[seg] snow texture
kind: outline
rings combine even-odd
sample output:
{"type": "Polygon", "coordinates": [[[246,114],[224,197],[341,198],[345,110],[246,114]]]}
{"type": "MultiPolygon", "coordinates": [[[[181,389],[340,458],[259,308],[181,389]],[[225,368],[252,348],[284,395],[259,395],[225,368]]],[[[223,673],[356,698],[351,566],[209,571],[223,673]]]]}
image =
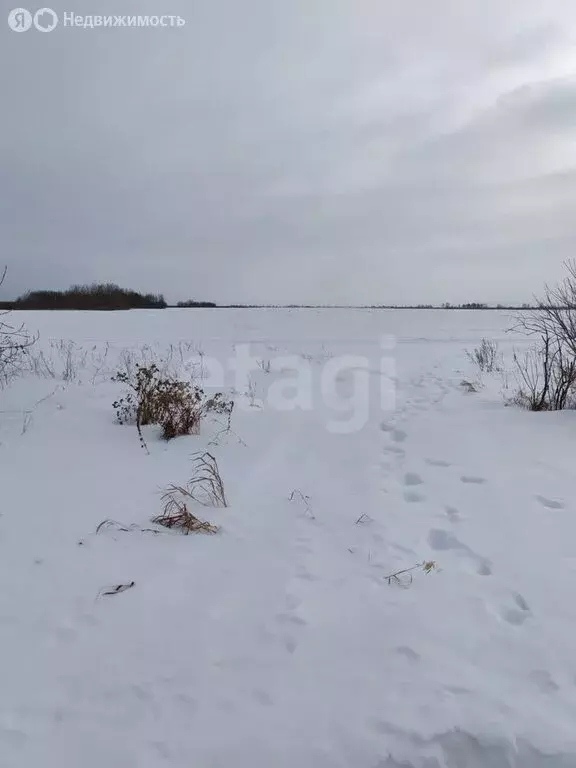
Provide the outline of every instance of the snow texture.
{"type": "Polygon", "coordinates": [[[527,343],[505,332],[512,322],[504,313],[334,310],[170,310],[117,313],[19,313],[31,330],[38,330],[46,364],[0,391],[0,763],[3,768],[104,768],[349,768],[572,768],[576,767],[575,540],[574,412],[532,414],[504,404],[515,384],[506,374],[479,375],[466,355],[484,336],[498,342],[509,367],[511,349],[527,343]],[[255,367],[247,391],[236,391],[231,433],[214,421],[204,422],[201,434],[163,443],[155,426],[144,429],[150,456],[140,447],[135,427],[116,425],[111,405],[123,389],[109,379],[120,364],[161,357],[182,375],[207,376],[211,358],[227,366],[243,344],[265,365],[255,367]],[[226,509],[194,508],[196,514],[222,527],[216,536],[95,529],[105,518],[150,529],[166,484],[187,482],[193,452],[206,449],[216,455],[230,504],[226,509]],[[289,378],[290,354],[309,367],[311,407],[281,411],[268,391],[289,378]],[[360,381],[370,385],[358,401],[365,423],[348,433],[334,425],[348,416],[341,406],[360,381]],[[319,390],[323,371],[346,354],[358,360],[336,376],[342,391],[327,398],[319,390]],[[386,577],[425,561],[436,561],[436,571],[416,570],[401,584],[386,577]],[[381,358],[392,362],[391,387],[383,399],[381,358]],[[106,596],[101,591],[134,582],[134,587],[106,596]],[[474,393],[461,386],[464,379],[481,384],[474,393]]]}

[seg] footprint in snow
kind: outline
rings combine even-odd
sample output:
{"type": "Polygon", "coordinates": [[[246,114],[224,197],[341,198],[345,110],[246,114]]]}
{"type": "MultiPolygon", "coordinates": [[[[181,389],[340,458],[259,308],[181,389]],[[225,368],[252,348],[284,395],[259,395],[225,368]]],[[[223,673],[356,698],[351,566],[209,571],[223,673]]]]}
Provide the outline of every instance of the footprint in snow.
{"type": "Polygon", "coordinates": [[[411,490],[406,490],[404,493],[404,498],[407,503],[420,503],[426,500],[425,496],[415,491],[411,490]]]}
{"type": "Polygon", "coordinates": [[[484,576],[488,576],[492,575],[492,569],[489,561],[485,560],[479,562],[477,570],[478,575],[484,576]]]}
{"type": "Polygon", "coordinates": [[[538,495],[535,498],[540,504],[546,508],[550,509],[559,510],[565,508],[565,504],[560,501],[554,500],[538,495]]]}
{"type": "Polygon", "coordinates": [[[435,551],[456,551],[470,559],[476,566],[476,574],[483,576],[488,576],[492,574],[491,564],[487,559],[479,555],[469,547],[458,539],[452,532],[441,529],[431,529],[428,535],[428,542],[430,547],[435,551]]]}
{"type": "Polygon", "coordinates": [[[443,551],[454,550],[469,551],[467,546],[462,543],[455,535],[448,531],[440,529],[433,529],[429,531],[428,538],[428,542],[431,548],[436,551],[443,551]]]}
{"type": "Polygon", "coordinates": [[[405,474],[404,481],[404,485],[409,487],[412,486],[417,486],[423,484],[423,480],[419,474],[413,472],[409,472],[405,474]]]}
{"type": "Polygon", "coordinates": [[[306,620],[299,616],[293,610],[277,614],[274,618],[277,628],[279,632],[271,627],[263,629],[267,641],[271,642],[275,645],[280,644],[289,654],[293,654],[296,650],[298,646],[298,634],[307,624],[306,620]]]}
{"type": "Polygon", "coordinates": [[[278,623],[282,625],[293,626],[298,626],[300,627],[307,626],[307,621],[293,613],[281,613],[283,614],[278,614],[275,618],[278,623]]]}
{"type": "Polygon", "coordinates": [[[199,708],[199,704],[197,700],[193,697],[187,693],[176,693],[173,698],[174,702],[179,708],[183,708],[187,711],[189,715],[195,715],[199,708]]]}
{"type": "Polygon", "coordinates": [[[226,698],[222,698],[216,702],[218,709],[224,713],[233,715],[237,713],[238,709],[238,705],[230,699],[226,698]]]}
{"type": "Polygon", "coordinates": [[[304,569],[300,571],[295,575],[296,579],[309,582],[314,582],[319,581],[319,577],[316,575],[304,569]]]}
{"type": "Polygon", "coordinates": [[[300,606],[302,602],[302,599],[296,595],[288,593],[285,598],[285,602],[286,606],[289,610],[294,610],[300,606]]]}
{"type": "Polygon", "coordinates": [[[261,689],[254,689],[252,692],[253,699],[262,706],[269,707],[273,706],[274,702],[270,695],[265,691],[261,689]]]}
{"type": "Polygon", "coordinates": [[[290,655],[294,654],[298,646],[297,640],[293,637],[286,635],[282,637],[282,641],[285,649],[290,655]]]}
{"type": "Polygon", "coordinates": [[[383,421],[380,425],[380,429],[385,433],[390,434],[393,442],[397,443],[401,443],[405,441],[408,437],[407,433],[391,424],[383,421]]]}
{"type": "Polygon", "coordinates": [[[514,601],[519,608],[523,611],[527,612],[531,611],[526,601],[521,594],[517,593],[513,597],[514,601]]]}
{"type": "Polygon", "coordinates": [[[517,626],[521,626],[531,615],[530,609],[524,598],[519,594],[515,594],[513,598],[516,608],[506,608],[502,610],[501,617],[510,624],[517,626]]]}
{"type": "Polygon", "coordinates": [[[398,646],[395,650],[398,655],[402,656],[407,659],[410,663],[414,664],[419,662],[421,658],[420,655],[408,646],[398,646]]]}
{"type": "Polygon", "coordinates": [[[384,449],[385,453],[390,454],[397,456],[401,458],[405,456],[405,451],[401,447],[396,445],[392,445],[384,449]]]}
{"type": "Polygon", "coordinates": [[[446,686],[443,690],[447,693],[454,696],[463,696],[471,694],[472,692],[470,689],[462,686],[446,686]]]}
{"type": "Polygon", "coordinates": [[[454,507],[449,505],[445,507],[445,512],[451,523],[456,523],[460,522],[461,518],[459,511],[454,507]]]}
{"type": "Polygon", "coordinates": [[[406,440],[408,436],[407,433],[402,430],[398,429],[394,429],[392,433],[392,438],[394,442],[398,443],[402,443],[406,440]]]}
{"type": "Polygon", "coordinates": [[[430,466],[441,468],[447,468],[452,465],[447,461],[440,459],[428,458],[430,459],[426,459],[426,463],[430,466]]]}
{"type": "Polygon", "coordinates": [[[544,670],[534,670],[529,675],[530,680],[537,686],[542,693],[554,693],[559,690],[559,687],[548,672],[544,670]]]}
{"type": "Polygon", "coordinates": [[[485,478],[477,476],[464,475],[460,478],[462,483],[467,484],[475,484],[479,485],[484,484],[487,482],[485,478]]]}
{"type": "Polygon", "coordinates": [[[161,759],[167,762],[172,760],[174,756],[169,745],[165,742],[161,741],[153,741],[149,742],[150,746],[156,753],[161,759]]]}
{"type": "Polygon", "coordinates": [[[134,684],[129,687],[129,691],[138,701],[146,703],[154,700],[154,696],[145,686],[139,685],[134,684]]]}

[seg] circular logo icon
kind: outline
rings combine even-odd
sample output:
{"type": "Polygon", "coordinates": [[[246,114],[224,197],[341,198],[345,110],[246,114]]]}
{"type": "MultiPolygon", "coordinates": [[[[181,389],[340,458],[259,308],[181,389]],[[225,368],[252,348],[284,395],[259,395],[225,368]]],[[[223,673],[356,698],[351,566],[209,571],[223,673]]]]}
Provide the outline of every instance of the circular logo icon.
{"type": "Polygon", "coordinates": [[[35,13],[33,21],[34,21],[35,28],[42,32],[51,32],[58,25],[58,16],[51,8],[42,8],[35,13]]]}
{"type": "Polygon", "coordinates": [[[22,32],[29,30],[32,24],[32,16],[30,12],[23,8],[17,8],[10,11],[8,15],[8,25],[13,31],[22,32]]]}

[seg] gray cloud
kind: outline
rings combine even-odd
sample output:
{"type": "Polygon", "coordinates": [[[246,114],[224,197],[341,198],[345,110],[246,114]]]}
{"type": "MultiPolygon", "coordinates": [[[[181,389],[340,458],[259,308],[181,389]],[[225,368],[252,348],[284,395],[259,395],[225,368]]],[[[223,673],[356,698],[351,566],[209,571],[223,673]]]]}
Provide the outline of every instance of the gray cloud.
{"type": "MultiPolygon", "coordinates": [[[[11,268],[4,296],[37,287],[62,287],[74,282],[109,279],[138,289],[163,291],[171,300],[193,297],[226,302],[396,302],[460,300],[523,301],[559,275],[562,261],[574,255],[576,76],[575,22],[571,4],[562,0],[488,0],[481,4],[379,0],[203,0],[170,2],[86,1],[53,6],[62,18],[64,10],[84,14],[181,14],[188,22],[180,29],[63,29],[15,34],[4,24],[0,34],[0,81],[4,102],[0,132],[1,191],[0,221],[4,258],[11,268]]],[[[4,18],[10,6],[1,0],[4,18]]]]}

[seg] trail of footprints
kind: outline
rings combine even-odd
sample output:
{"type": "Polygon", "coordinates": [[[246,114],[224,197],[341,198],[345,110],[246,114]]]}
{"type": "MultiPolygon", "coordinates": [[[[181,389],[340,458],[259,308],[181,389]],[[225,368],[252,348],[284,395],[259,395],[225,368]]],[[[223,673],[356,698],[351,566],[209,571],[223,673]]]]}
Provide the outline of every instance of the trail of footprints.
{"type": "MultiPolygon", "coordinates": [[[[289,656],[296,653],[307,629],[308,623],[301,610],[309,590],[320,579],[308,565],[314,561],[313,539],[306,527],[313,521],[303,518],[302,534],[296,541],[299,565],[293,576],[289,580],[278,612],[266,626],[266,634],[276,647],[289,656]]],[[[482,577],[491,577],[493,570],[489,559],[476,552],[459,538],[456,532],[462,516],[455,506],[445,505],[444,510],[448,526],[430,528],[426,540],[431,550],[440,553],[451,553],[461,558],[471,566],[474,573],[482,577]]],[[[406,455],[406,445],[409,438],[408,432],[393,423],[383,422],[380,429],[387,438],[384,453],[388,459],[382,466],[386,472],[401,471],[402,495],[407,504],[421,504],[426,501],[424,477],[414,471],[403,471],[402,465],[406,455]]],[[[494,610],[497,618],[514,627],[520,627],[531,617],[531,610],[526,600],[518,593],[511,593],[508,601],[494,610]]],[[[441,458],[429,457],[424,462],[431,470],[446,471],[453,469],[451,463],[441,458]]],[[[472,474],[461,474],[457,480],[465,486],[486,486],[486,478],[472,474]]],[[[269,692],[256,688],[253,692],[253,700],[261,706],[268,707],[274,704],[269,692]]],[[[396,652],[411,664],[418,664],[421,657],[410,647],[397,647],[396,652]]],[[[551,691],[554,683],[544,677],[547,673],[534,672],[534,683],[542,690],[551,691]]],[[[563,509],[563,503],[539,496],[536,500],[547,509],[563,509]]],[[[378,549],[386,546],[385,538],[377,533],[372,533],[372,540],[378,549]]],[[[415,553],[399,544],[389,544],[392,549],[404,551],[408,557],[415,553]]]]}
{"type": "MultiPolygon", "coordinates": [[[[439,527],[430,529],[427,536],[427,543],[434,552],[451,552],[467,561],[472,567],[474,572],[480,576],[487,577],[492,575],[492,565],[489,559],[476,552],[457,537],[453,530],[462,520],[459,510],[453,506],[445,505],[444,512],[452,530],[439,527]]],[[[498,610],[497,614],[500,619],[514,626],[521,626],[531,615],[530,608],[525,599],[519,593],[513,593],[508,604],[498,610]]],[[[397,459],[397,470],[401,470],[401,464],[406,454],[403,446],[408,438],[407,432],[388,422],[383,422],[380,429],[389,438],[384,449],[385,454],[391,455],[397,459]]],[[[405,471],[402,475],[403,497],[406,504],[420,504],[427,500],[423,489],[425,482],[421,475],[412,471],[405,471]]],[[[481,476],[470,474],[464,474],[459,476],[459,482],[466,486],[483,486],[487,484],[487,480],[481,476]]],[[[429,456],[425,461],[426,465],[438,471],[451,469],[452,465],[444,459],[429,456]]],[[[536,500],[547,509],[564,509],[563,503],[537,495],[536,500]]],[[[415,662],[414,658],[410,654],[410,661],[415,662]]]]}
{"type": "MultiPolygon", "coordinates": [[[[313,524],[313,519],[302,517],[302,534],[296,539],[295,552],[297,556],[294,561],[298,564],[294,573],[287,582],[279,610],[265,628],[265,634],[272,642],[289,655],[294,655],[301,641],[303,631],[308,627],[308,622],[302,615],[300,610],[308,590],[320,579],[307,564],[314,559],[313,538],[305,527],[313,524]]],[[[263,701],[256,697],[257,701],[264,705],[268,705],[263,701]]]]}

